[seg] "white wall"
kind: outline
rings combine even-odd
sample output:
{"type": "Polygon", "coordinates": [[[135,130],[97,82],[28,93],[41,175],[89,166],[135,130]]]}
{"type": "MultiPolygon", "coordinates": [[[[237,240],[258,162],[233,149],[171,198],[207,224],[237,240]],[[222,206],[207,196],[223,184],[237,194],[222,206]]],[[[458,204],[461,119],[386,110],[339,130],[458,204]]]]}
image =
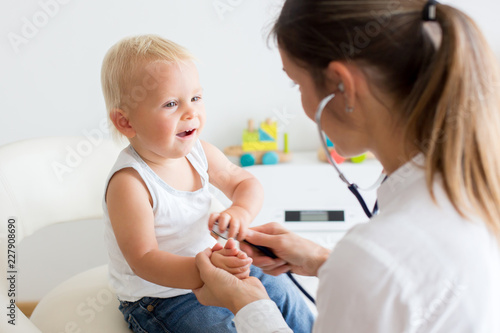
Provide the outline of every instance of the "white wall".
{"type": "MultiPolygon", "coordinates": [[[[0,4],[0,92],[0,112],[3,126],[0,132],[0,144],[37,136],[79,134],[99,127],[99,122],[106,116],[100,88],[100,65],[105,52],[111,45],[124,36],[145,33],[157,33],[188,47],[200,59],[199,70],[205,90],[208,119],[203,138],[222,148],[230,144],[238,144],[247,118],[252,117],[258,121],[270,116],[276,116],[289,133],[292,150],[313,149],[317,147],[317,140],[312,123],[303,116],[297,91],[291,88],[288,80],[281,70],[281,63],[276,49],[267,47],[265,40],[270,25],[279,10],[282,0],[152,0],[148,1],[120,0],[88,1],[76,0],[3,0],[0,4]],[[26,37],[25,42],[13,47],[8,34],[26,37]],[[41,27],[34,31],[25,22],[38,23],[41,27]],[[215,4],[225,4],[227,11],[216,10],[215,4]],[[44,12],[53,11],[44,23],[44,12]],[[40,5],[67,2],[54,7],[40,5]]],[[[500,37],[497,33],[496,13],[500,8],[500,3],[493,0],[449,1],[470,12],[487,34],[495,50],[500,54],[500,37]]]]}
{"type": "MultiPolygon", "coordinates": [[[[230,144],[239,144],[242,129],[249,117],[259,120],[274,115],[289,133],[291,150],[315,149],[318,145],[313,124],[302,114],[298,92],[290,87],[288,78],[284,75],[277,50],[267,46],[265,38],[272,20],[278,13],[282,0],[151,0],[147,1],[123,0],[86,1],[80,0],[57,0],[68,3],[47,9],[53,15],[43,22],[44,4],[52,3],[56,0],[3,0],[0,4],[0,116],[1,122],[0,145],[27,138],[57,135],[79,135],[97,128],[106,114],[100,88],[100,67],[103,56],[110,46],[124,36],[145,33],[156,33],[186,46],[200,59],[199,70],[204,89],[208,116],[203,138],[222,148],[230,144]],[[8,39],[13,34],[26,37],[26,42],[15,48],[8,39]],[[44,26],[35,31],[25,28],[34,21],[44,26]],[[215,9],[215,4],[226,4],[227,11],[222,14],[215,9]]],[[[32,271],[25,269],[20,281],[21,300],[36,299],[66,274],[102,263],[102,233],[100,224],[92,222],[73,227],[55,226],[46,232],[34,235],[23,242],[21,265],[29,266],[38,262],[37,246],[45,244],[47,252],[41,256],[54,257],[58,252],[62,257],[53,261],[52,267],[66,258],[75,258],[73,265],[45,271],[50,275],[45,281],[31,280],[32,271]],[[92,260],[87,262],[78,254],[90,250],[92,260]],[[70,250],[75,238],[85,240],[75,249],[70,250]]],[[[450,1],[471,14],[486,33],[495,51],[500,55],[500,37],[496,15],[500,9],[500,3],[493,0],[459,0],[450,1]]]]}
{"type": "MultiPolygon", "coordinates": [[[[39,2],[52,4],[55,0],[3,1],[0,7],[2,27],[0,43],[1,89],[0,111],[5,125],[0,134],[0,144],[37,136],[77,134],[99,127],[99,121],[106,116],[100,85],[100,68],[103,56],[110,46],[125,36],[146,33],[156,33],[186,46],[200,59],[199,68],[202,83],[204,87],[208,118],[203,137],[222,148],[229,144],[239,144],[242,130],[246,125],[246,119],[252,117],[258,121],[270,116],[279,116],[285,112],[295,114],[282,119],[297,126],[306,118],[300,113],[298,93],[292,89],[281,69],[281,62],[276,49],[269,49],[265,41],[266,30],[279,8],[281,1],[258,0],[201,0],[179,1],[152,0],[147,2],[127,0],[86,1],[76,0],[65,0],[68,4],[60,5],[55,15],[25,44],[20,44],[15,51],[8,39],[9,32],[23,36],[24,20],[35,21],[44,10],[39,2]],[[225,3],[226,10],[216,10],[214,4],[225,3]]],[[[311,148],[316,142],[306,136],[300,139],[290,136],[290,142],[297,149],[311,148]]]]}

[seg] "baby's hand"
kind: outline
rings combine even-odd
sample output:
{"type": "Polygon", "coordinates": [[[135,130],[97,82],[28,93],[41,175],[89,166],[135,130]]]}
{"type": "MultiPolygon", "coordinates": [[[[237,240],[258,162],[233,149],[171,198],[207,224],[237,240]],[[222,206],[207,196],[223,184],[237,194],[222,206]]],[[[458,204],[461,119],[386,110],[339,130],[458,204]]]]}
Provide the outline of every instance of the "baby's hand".
{"type": "Polygon", "coordinates": [[[224,247],[218,243],[212,248],[211,262],[217,267],[223,269],[232,274],[240,279],[244,279],[249,277],[250,271],[250,266],[253,260],[247,256],[244,252],[239,250],[236,246],[236,242],[232,239],[229,239],[224,247]]]}
{"type": "Polygon", "coordinates": [[[223,212],[210,214],[209,223],[209,229],[212,230],[215,222],[218,222],[218,227],[223,234],[229,226],[228,238],[236,238],[239,242],[245,239],[248,228],[251,221],[251,216],[249,212],[243,208],[238,206],[233,205],[223,212]]]}

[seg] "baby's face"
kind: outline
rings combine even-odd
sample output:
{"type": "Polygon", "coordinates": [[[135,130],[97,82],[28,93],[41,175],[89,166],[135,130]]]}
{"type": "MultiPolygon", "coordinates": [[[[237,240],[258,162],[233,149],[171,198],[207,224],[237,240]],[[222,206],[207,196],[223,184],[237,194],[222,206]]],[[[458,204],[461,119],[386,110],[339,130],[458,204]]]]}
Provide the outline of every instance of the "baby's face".
{"type": "Polygon", "coordinates": [[[130,140],[134,147],[144,154],[165,158],[180,158],[188,154],[199,136],[205,122],[205,110],[201,87],[196,67],[191,60],[184,63],[177,63],[160,62],[149,64],[143,70],[142,78],[131,90],[132,97],[135,89],[136,94],[142,93],[144,97],[135,102],[129,113],[129,124],[134,128],[136,135],[130,140]]]}

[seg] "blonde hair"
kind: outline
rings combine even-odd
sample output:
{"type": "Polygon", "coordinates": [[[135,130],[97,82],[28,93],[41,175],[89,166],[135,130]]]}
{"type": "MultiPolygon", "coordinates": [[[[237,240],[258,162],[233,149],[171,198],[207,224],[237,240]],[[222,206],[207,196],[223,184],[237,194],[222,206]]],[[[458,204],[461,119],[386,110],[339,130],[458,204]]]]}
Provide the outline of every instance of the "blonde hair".
{"type": "Polygon", "coordinates": [[[156,35],[145,35],[133,36],[124,38],[111,47],[106,54],[103,61],[101,71],[101,83],[107,111],[110,130],[115,139],[120,139],[123,135],[117,131],[110,118],[111,114],[114,109],[133,110],[136,104],[146,98],[148,90],[154,89],[155,85],[153,76],[143,73],[144,69],[150,64],[158,62],[167,62],[178,63],[190,60],[195,60],[195,57],[185,48],[173,42],[156,35]]]}
{"type": "MultiPolygon", "coordinates": [[[[326,0],[287,0],[272,32],[281,48],[311,73],[319,88],[323,87],[325,69],[331,61],[354,61],[362,66],[374,67],[382,77],[371,78],[377,87],[394,98],[400,108],[395,117],[403,121],[407,139],[414,143],[426,158],[425,170],[428,188],[434,199],[433,185],[436,175],[441,175],[447,196],[457,211],[463,216],[480,216],[500,242],[500,100],[498,63],[484,37],[472,19],[458,9],[442,4],[436,4],[436,23],[423,22],[423,11],[427,1],[357,0],[346,1],[326,0]],[[440,40],[438,44],[428,27],[433,24],[437,25],[440,40]]],[[[409,158],[413,152],[407,152],[409,158]]]]}

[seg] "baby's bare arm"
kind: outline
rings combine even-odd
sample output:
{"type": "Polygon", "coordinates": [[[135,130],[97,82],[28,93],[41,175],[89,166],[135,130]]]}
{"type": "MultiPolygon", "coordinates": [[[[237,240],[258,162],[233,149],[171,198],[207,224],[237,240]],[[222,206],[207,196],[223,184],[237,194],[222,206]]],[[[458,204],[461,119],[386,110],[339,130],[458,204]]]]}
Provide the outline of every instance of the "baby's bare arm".
{"type": "Polygon", "coordinates": [[[110,181],[106,195],[106,201],[113,230],[120,249],[132,270],[136,275],[148,281],[161,285],[174,288],[191,289],[202,287],[202,282],[195,264],[195,258],[179,256],[159,250],[154,231],[154,217],[152,209],[152,200],[144,182],[135,170],[128,168],[117,172],[110,181]]]}
{"type": "Polygon", "coordinates": [[[232,164],[221,151],[212,145],[206,142],[202,142],[203,147],[208,160],[208,172],[211,183],[218,188],[233,202],[232,206],[220,214],[214,214],[210,217],[209,224],[211,230],[215,221],[219,221],[219,227],[222,232],[229,226],[229,237],[236,237],[240,241],[244,239],[249,225],[261,209],[264,196],[263,187],[253,175],[242,168],[232,164]]]}

